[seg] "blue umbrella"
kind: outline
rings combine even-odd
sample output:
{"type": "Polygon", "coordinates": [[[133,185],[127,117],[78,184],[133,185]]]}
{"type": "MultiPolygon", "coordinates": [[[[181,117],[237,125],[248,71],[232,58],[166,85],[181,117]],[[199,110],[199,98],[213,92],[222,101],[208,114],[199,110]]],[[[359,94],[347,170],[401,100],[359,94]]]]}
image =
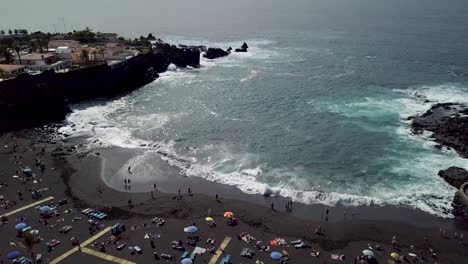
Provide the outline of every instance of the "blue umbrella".
{"type": "Polygon", "coordinates": [[[192,264],[193,262],[190,258],[186,258],[182,260],[181,263],[182,264],[192,264]]]}
{"type": "Polygon", "coordinates": [[[277,260],[281,259],[282,258],[282,254],[279,252],[272,252],[270,255],[272,259],[277,260]]]}
{"type": "Polygon", "coordinates": [[[42,213],[46,213],[50,211],[52,209],[48,206],[44,206],[40,207],[41,214],[42,213]]]}
{"type": "Polygon", "coordinates": [[[25,223],[20,223],[16,225],[15,228],[15,229],[19,231],[23,229],[27,226],[25,223]]]}
{"type": "Polygon", "coordinates": [[[189,233],[194,233],[198,231],[198,228],[195,226],[188,226],[190,227],[185,227],[184,230],[184,232],[189,233]]]}
{"type": "Polygon", "coordinates": [[[7,258],[10,259],[14,259],[22,255],[21,254],[19,251],[13,251],[9,253],[8,252],[7,258]]]}

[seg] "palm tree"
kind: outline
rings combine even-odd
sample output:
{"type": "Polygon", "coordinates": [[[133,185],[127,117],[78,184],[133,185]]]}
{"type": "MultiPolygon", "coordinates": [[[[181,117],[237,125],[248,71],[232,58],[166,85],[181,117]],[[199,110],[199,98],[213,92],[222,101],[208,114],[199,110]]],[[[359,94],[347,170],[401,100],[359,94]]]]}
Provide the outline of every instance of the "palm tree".
{"type": "Polygon", "coordinates": [[[10,28],[8,31],[9,35],[12,35],[13,32],[10,28]]]}
{"type": "Polygon", "coordinates": [[[0,34],[3,35],[5,35],[5,31],[4,30],[0,30],[0,34]]]}
{"type": "Polygon", "coordinates": [[[0,70],[0,74],[1,78],[5,78],[4,73],[4,71],[1,67],[0,70]]]}
{"type": "Polygon", "coordinates": [[[19,45],[17,45],[19,44],[15,42],[13,45],[13,48],[17,54],[19,60],[19,64],[22,64],[21,57],[20,58],[20,53],[19,53],[21,49],[19,45]]]}
{"type": "Polygon", "coordinates": [[[14,34],[17,35],[18,33],[18,29],[14,29],[14,34]]]}

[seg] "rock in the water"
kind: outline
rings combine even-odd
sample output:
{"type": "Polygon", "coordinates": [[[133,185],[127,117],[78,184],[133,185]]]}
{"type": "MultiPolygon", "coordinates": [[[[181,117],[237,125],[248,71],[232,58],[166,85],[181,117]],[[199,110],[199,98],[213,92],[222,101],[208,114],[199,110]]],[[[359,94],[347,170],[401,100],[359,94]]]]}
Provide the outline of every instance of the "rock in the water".
{"type": "Polygon", "coordinates": [[[235,49],[235,52],[247,52],[248,48],[248,47],[247,43],[244,42],[242,46],[240,47],[242,48],[235,49]]]}
{"type": "Polygon", "coordinates": [[[447,169],[439,171],[438,175],[451,185],[458,189],[460,188],[463,183],[468,182],[468,172],[464,169],[456,167],[451,167],[447,169]]]}
{"type": "Polygon", "coordinates": [[[413,117],[412,127],[413,133],[420,134],[424,131],[428,131],[433,132],[432,137],[435,142],[447,147],[452,148],[462,156],[468,159],[468,116],[464,113],[468,111],[467,106],[451,103],[445,103],[441,104],[436,104],[424,114],[413,117]]]}
{"type": "Polygon", "coordinates": [[[229,52],[226,51],[222,49],[218,48],[208,48],[208,49],[204,55],[202,55],[206,58],[211,59],[215,59],[221,57],[223,57],[229,55],[229,52]]]}

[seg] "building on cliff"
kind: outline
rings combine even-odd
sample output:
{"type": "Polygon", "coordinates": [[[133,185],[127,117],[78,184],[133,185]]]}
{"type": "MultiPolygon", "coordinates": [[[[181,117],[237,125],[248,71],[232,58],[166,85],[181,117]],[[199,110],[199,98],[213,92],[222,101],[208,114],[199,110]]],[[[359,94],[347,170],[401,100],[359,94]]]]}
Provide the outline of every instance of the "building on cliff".
{"type": "Polygon", "coordinates": [[[16,58],[15,61],[16,64],[25,66],[26,69],[36,71],[43,71],[52,69],[57,71],[62,70],[68,68],[72,66],[72,61],[66,61],[58,60],[56,54],[46,53],[30,53],[21,56],[20,58],[16,58]]]}

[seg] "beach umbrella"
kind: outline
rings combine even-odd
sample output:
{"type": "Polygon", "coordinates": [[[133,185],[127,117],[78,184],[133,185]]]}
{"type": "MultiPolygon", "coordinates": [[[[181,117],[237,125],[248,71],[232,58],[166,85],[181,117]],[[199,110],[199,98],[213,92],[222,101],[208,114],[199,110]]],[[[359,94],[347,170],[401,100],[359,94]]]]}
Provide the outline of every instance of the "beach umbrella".
{"type": "Polygon", "coordinates": [[[214,218],[212,217],[207,217],[204,219],[208,222],[213,222],[214,220],[214,218]]]}
{"type": "Polygon", "coordinates": [[[374,257],[374,253],[372,251],[365,249],[367,250],[363,250],[362,252],[364,256],[371,257],[373,258],[374,257]]]}
{"type": "Polygon", "coordinates": [[[398,260],[399,260],[399,256],[400,258],[399,254],[398,254],[394,252],[393,251],[390,255],[393,259],[398,260]]]}
{"type": "Polygon", "coordinates": [[[16,225],[15,228],[15,229],[19,231],[23,229],[27,226],[25,223],[20,223],[16,225]]]}
{"type": "Polygon", "coordinates": [[[194,262],[189,258],[184,258],[186,259],[182,259],[181,264],[191,264],[194,262]]]}
{"type": "Polygon", "coordinates": [[[20,255],[21,257],[21,253],[18,251],[13,251],[9,253],[8,252],[7,258],[10,259],[15,259],[19,257],[20,255]]]}
{"type": "Polygon", "coordinates": [[[184,232],[189,233],[194,233],[198,231],[198,228],[195,226],[188,226],[190,227],[185,227],[184,230],[184,232]]]}
{"type": "Polygon", "coordinates": [[[228,211],[229,212],[225,212],[224,215],[225,218],[233,218],[234,216],[234,214],[233,213],[228,211]]]}
{"type": "Polygon", "coordinates": [[[42,213],[46,213],[50,211],[51,209],[51,207],[47,206],[44,206],[40,207],[41,214],[42,213]]]}
{"type": "Polygon", "coordinates": [[[279,252],[272,252],[270,255],[270,257],[274,260],[278,260],[282,258],[282,254],[279,252]]]}

